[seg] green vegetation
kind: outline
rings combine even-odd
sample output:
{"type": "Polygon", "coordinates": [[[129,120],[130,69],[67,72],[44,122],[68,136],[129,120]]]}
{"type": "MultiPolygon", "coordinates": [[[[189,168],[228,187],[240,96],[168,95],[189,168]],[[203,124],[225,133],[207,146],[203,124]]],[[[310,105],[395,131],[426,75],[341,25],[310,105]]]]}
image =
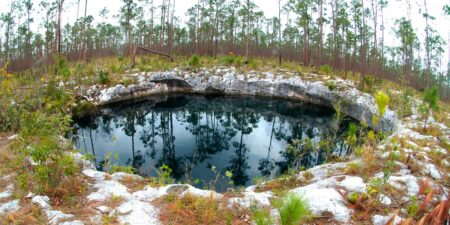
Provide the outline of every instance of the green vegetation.
{"type": "Polygon", "coordinates": [[[322,65],[319,70],[320,73],[327,75],[329,75],[332,71],[331,67],[328,65],[322,65]]]}
{"type": "Polygon", "coordinates": [[[293,193],[288,193],[290,194],[285,195],[283,199],[275,203],[275,204],[280,215],[280,219],[281,225],[294,225],[298,224],[308,218],[311,214],[307,201],[300,196],[293,193]]]}
{"type": "Polygon", "coordinates": [[[390,100],[389,96],[385,93],[380,91],[375,96],[375,100],[378,107],[379,115],[381,117],[383,116],[386,111],[390,100]]]}
{"type": "Polygon", "coordinates": [[[378,124],[381,118],[382,118],[388,107],[390,100],[389,96],[385,93],[381,91],[375,95],[375,101],[377,105],[379,114],[378,116],[374,115],[373,120],[372,118],[374,124],[378,124]]]}
{"type": "Polygon", "coordinates": [[[201,65],[201,61],[199,56],[197,55],[193,55],[190,59],[188,63],[190,69],[196,71],[201,65]]]}
{"type": "Polygon", "coordinates": [[[229,66],[234,66],[239,67],[241,66],[243,62],[242,61],[242,57],[237,55],[235,55],[231,53],[230,55],[224,56],[222,62],[223,60],[224,65],[229,66]]]}
{"type": "Polygon", "coordinates": [[[257,208],[252,211],[252,213],[253,219],[256,224],[257,225],[270,225],[274,224],[274,220],[272,219],[269,211],[262,208],[257,208]]]}
{"type": "Polygon", "coordinates": [[[335,90],[337,86],[335,82],[333,81],[327,81],[327,86],[330,91],[331,91],[335,90]]]}
{"type": "Polygon", "coordinates": [[[222,199],[217,199],[212,196],[202,197],[197,197],[191,194],[187,194],[183,196],[169,195],[155,201],[156,204],[160,205],[165,210],[161,210],[160,217],[162,224],[182,224],[187,225],[210,224],[244,224],[245,219],[244,215],[249,215],[248,210],[237,205],[228,208],[228,199],[226,196],[222,199]]]}
{"type": "Polygon", "coordinates": [[[173,177],[172,179],[171,177],[172,169],[168,166],[164,164],[157,171],[157,175],[156,177],[152,177],[151,181],[151,185],[154,186],[163,186],[165,185],[174,183],[173,177]]]}
{"type": "Polygon", "coordinates": [[[102,84],[106,84],[110,83],[110,80],[108,72],[101,71],[98,73],[99,83],[102,84]]]}
{"type": "Polygon", "coordinates": [[[119,156],[117,153],[113,155],[110,152],[106,154],[104,158],[103,169],[106,172],[112,174],[118,172],[123,172],[132,174],[136,171],[135,170],[132,166],[120,166],[113,162],[113,158],[116,162],[117,161],[119,160],[119,156]]]}
{"type": "Polygon", "coordinates": [[[439,111],[439,96],[438,89],[435,85],[435,87],[428,89],[425,90],[423,94],[423,104],[419,107],[419,111],[421,112],[425,119],[424,122],[424,127],[423,127],[426,131],[426,127],[429,115],[431,110],[435,111],[439,111]]]}

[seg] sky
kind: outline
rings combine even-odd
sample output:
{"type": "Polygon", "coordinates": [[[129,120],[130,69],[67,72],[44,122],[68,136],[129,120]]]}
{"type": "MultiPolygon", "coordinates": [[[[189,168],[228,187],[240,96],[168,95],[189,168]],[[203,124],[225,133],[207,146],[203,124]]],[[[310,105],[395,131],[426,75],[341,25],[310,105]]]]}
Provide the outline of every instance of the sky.
{"type": "MultiPolygon", "coordinates": [[[[403,17],[407,17],[407,3],[411,4],[411,19],[420,40],[423,41],[425,36],[424,27],[425,29],[425,21],[421,14],[420,9],[423,5],[423,0],[388,0],[388,7],[385,11],[386,31],[386,36],[385,40],[387,45],[399,45],[397,38],[393,34],[393,29],[396,19],[403,17]]],[[[450,17],[445,17],[442,9],[445,4],[450,4],[450,0],[427,0],[429,14],[437,18],[431,23],[432,27],[436,29],[446,43],[450,41],[450,17]]],[[[117,19],[112,16],[117,15],[121,6],[123,5],[122,0],[88,0],[88,9],[87,14],[98,18],[100,10],[106,7],[109,11],[109,20],[113,23],[117,23],[117,19]]],[[[256,4],[264,13],[266,17],[273,17],[278,15],[278,0],[253,0],[256,4]]],[[[69,22],[71,23],[75,21],[77,16],[77,4],[78,0],[66,0],[65,9],[63,16],[63,23],[69,22]]],[[[177,0],[176,3],[175,15],[181,18],[182,21],[186,21],[187,17],[185,15],[188,9],[198,2],[196,0],[177,0]]],[[[13,0],[0,0],[0,13],[8,12],[10,4],[13,0]]],[[[40,22],[42,12],[35,12],[35,23],[33,27],[34,30],[40,29],[38,25],[40,22]]],[[[443,65],[450,61],[450,50],[448,44],[445,49],[443,65]]],[[[84,13],[84,4],[85,0],[81,0],[79,13],[81,17],[84,13]]],[[[370,7],[371,0],[366,0],[366,7],[370,7]]],[[[33,0],[35,6],[37,6],[41,0],[33,0]]],[[[154,0],[155,5],[159,5],[162,0],[154,0]]],[[[286,16],[282,18],[282,23],[286,23],[286,16]]],[[[282,0],[283,5],[288,0],[282,0]]],[[[370,18],[368,22],[372,25],[370,18]]],[[[328,16],[332,13],[328,11],[328,16]]],[[[329,1],[325,0],[326,4],[329,1]]]]}

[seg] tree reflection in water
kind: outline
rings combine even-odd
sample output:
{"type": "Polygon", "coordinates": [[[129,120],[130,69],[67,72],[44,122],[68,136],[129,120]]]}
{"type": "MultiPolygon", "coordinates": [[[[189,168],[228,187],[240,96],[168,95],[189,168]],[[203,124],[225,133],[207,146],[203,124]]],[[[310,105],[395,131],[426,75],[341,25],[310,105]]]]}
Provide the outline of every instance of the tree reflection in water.
{"type": "MultiPolygon", "coordinates": [[[[172,177],[179,181],[200,179],[207,183],[215,179],[217,175],[210,170],[213,165],[221,175],[227,170],[233,173],[232,179],[235,186],[249,185],[254,177],[261,176],[272,177],[284,172],[289,168],[296,165],[306,168],[322,163],[327,160],[330,154],[345,155],[347,150],[343,137],[347,129],[349,119],[338,122],[330,109],[294,101],[255,97],[208,96],[190,95],[155,96],[142,101],[110,106],[102,109],[100,114],[75,122],[75,143],[82,153],[93,154],[97,169],[103,169],[105,155],[110,152],[119,156],[116,164],[133,166],[140,175],[156,176],[156,169],[165,164],[172,169],[172,177]],[[287,144],[307,137],[319,147],[301,149],[305,156],[300,159],[286,151],[287,144]]],[[[224,177],[215,184],[216,191],[224,191],[229,185],[224,177]]]]}

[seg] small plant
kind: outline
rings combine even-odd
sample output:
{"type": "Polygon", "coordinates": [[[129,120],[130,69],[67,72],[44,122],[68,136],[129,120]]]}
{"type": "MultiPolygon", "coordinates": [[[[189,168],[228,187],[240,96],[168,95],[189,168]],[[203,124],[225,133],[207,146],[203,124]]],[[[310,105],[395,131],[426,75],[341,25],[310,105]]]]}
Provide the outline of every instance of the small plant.
{"type": "Polygon", "coordinates": [[[256,225],[270,225],[274,224],[273,221],[273,220],[270,215],[270,212],[261,208],[257,208],[253,210],[253,214],[252,216],[254,221],[256,225]]]}
{"type": "Polygon", "coordinates": [[[114,154],[114,155],[110,152],[106,154],[102,163],[103,171],[108,172],[106,173],[112,174],[118,172],[122,172],[129,173],[131,174],[135,172],[135,170],[133,167],[129,166],[124,166],[118,165],[113,162],[113,158],[116,162],[117,161],[119,160],[119,156],[118,153],[114,154]]]}
{"type": "Polygon", "coordinates": [[[189,68],[193,70],[197,70],[201,65],[200,58],[198,55],[193,55],[189,60],[188,62],[189,68]]]}
{"type": "Polygon", "coordinates": [[[385,93],[381,91],[375,95],[375,101],[377,105],[379,114],[377,115],[379,116],[374,116],[373,121],[374,124],[378,124],[380,119],[381,118],[382,118],[387,109],[390,99],[388,95],[385,93]]]}
{"type": "Polygon", "coordinates": [[[407,213],[412,217],[415,217],[419,211],[419,206],[418,201],[416,196],[412,196],[411,199],[410,203],[406,208],[407,213]]]}
{"type": "Polygon", "coordinates": [[[71,74],[66,61],[63,57],[60,57],[58,61],[58,69],[57,69],[60,75],[61,75],[66,79],[68,79],[69,78],[71,74]]]}
{"type": "Polygon", "coordinates": [[[85,118],[96,113],[97,112],[97,108],[92,102],[86,101],[80,101],[82,102],[78,102],[78,103],[72,110],[73,117],[76,119],[80,119],[85,118]]]}
{"type": "Polygon", "coordinates": [[[295,170],[300,170],[300,162],[303,157],[309,153],[317,148],[310,138],[309,137],[305,137],[301,139],[294,139],[291,143],[287,145],[286,149],[286,153],[293,156],[294,158],[294,165],[291,167],[295,170]]]}
{"type": "Polygon", "coordinates": [[[233,179],[232,181],[233,175],[233,173],[232,172],[227,170],[225,173],[225,177],[228,179],[228,183],[229,185],[233,185],[234,183],[233,179]]]}
{"type": "Polygon", "coordinates": [[[172,179],[171,176],[172,170],[169,166],[165,164],[163,164],[157,171],[157,177],[154,177],[151,181],[151,182],[153,185],[162,186],[169,184],[174,183],[173,177],[172,179]]]}
{"type": "Polygon", "coordinates": [[[375,99],[379,112],[379,116],[382,117],[386,111],[390,100],[389,96],[385,93],[380,91],[375,95],[375,99]]]}
{"type": "Polygon", "coordinates": [[[426,89],[423,96],[423,103],[419,108],[420,111],[425,118],[424,125],[424,130],[426,130],[426,127],[429,115],[431,110],[438,111],[439,111],[439,96],[438,89],[436,86],[430,89],[426,89]]]}
{"type": "Polygon", "coordinates": [[[375,178],[371,179],[367,188],[367,194],[370,196],[376,195],[382,192],[382,191],[384,187],[384,183],[382,179],[380,178],[375,178]]]}
{"type": "Polygon", "coordinates": [[[249,215],[247,210],[240,208],[237,204],[236,207],[229,207],[228,202],[226,197],[221,200],[214,198],[212,195],[204,197],[196,196],[188,193],[182,196],[172,195],[170,198],[166,197],[156,200],[161,203],[160,217],[162,224],[178,224],[191,225],[206,224],[210,225],[217,224],[244,224],[242,215],[249,215]]]}
{"type": "Polygon", "coordinates": [[[311,213],[307,202],[304,198],[293,193],[288,193],[290,194],[285,195],[282,200],[275,203],[275,204],[280,215],[280,219],[281,225],[294,225],[298,224],[302,221],[309,217],[311,213]]]}
{"type": "Polygon", "coordinates": [[[339,100],[334,103],[333,102],[333,107],[335,111],[336,115],[336,117],[339,123],[343,120],[344,116],[344,114],[342,110],[343,104],[344,103],[340,100],[339,100]]]}
{"type": "Polygon", "coordinates": [[[400,113],[402,117],[410,116],[412,113],[411,101],[410,100],[412,94],[411,93],[410,89],[406,89],[406,90],[402,92],[399,102],[400,102],[400,113]]]}
{"type": "Polygon", "coordinates": [[[357,144],[358,140],[358,126],[354,123],[350,123],[348,129],[345,141],[345,143],[349,145],[350,149],[353,150],[357,144]]]}
{"type": "Polygon", "coordinates": [[[109,73],[108,72],[100,71],[98,74],[98,78],[100,83],[105,85],[106,84],[110,83],[109,73]]]}
{"type": "Polygon", "coordinates": [[[332,71],[330,66],[328,65],[322,65],[319,70],[320,72],[321,73],[327,75],[331,73],[331,71],[332,71]]]}
{"type": "Polygon", "coordinates": [[[230,54],[226,56],[223,59],[225,65],[230,66],[234,64],[236,59],[237,58],[233,55],[235,54],[230,54]]]}
{"type": "Polygon", "coordinates": [[[103,214],[101,218],[101,223],[104,225],[109,225],[118,224],[118,215],[116,214],[111,215],[107,214],[103,214]]]}
{"type": "Polygon", "coordinates": [[[347,174],[356,174],[360,172],[361,171],[361,167],[360,163],[356,162],[351,162],[347,164],[344,170],[344,173],[347,174]]]}
{"type": "Polygon", "coordinates": [[[351,203],[352,204],[358,203],[357,202],[360,196],[359,195],[357,192],[355,192],[353,193],[349,196],[347,197],[347,201],[351,203]]]}
{"type": "Polygon", "coordinates": [[[304,177],[306,181],[307,181],[311,180],[314,176],[312,172],[309,170],[305,171],[303,173],[303,179],[304,177]]]}
{"type": "Polygon", "coordinates": [[[337,86],[335,82],[333,81],[327,81],[327,86],[330,91],[331,91],[335,90],[337,86]]]}

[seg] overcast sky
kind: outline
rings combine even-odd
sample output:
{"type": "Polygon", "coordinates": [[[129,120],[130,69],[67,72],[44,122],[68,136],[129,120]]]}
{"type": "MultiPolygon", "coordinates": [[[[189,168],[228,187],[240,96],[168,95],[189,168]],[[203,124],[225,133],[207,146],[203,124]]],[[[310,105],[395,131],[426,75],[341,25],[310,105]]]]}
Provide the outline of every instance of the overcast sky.
{"type": "MultiPolygon", "coordinates": [[[[388,0],[389,5],[385,12],[386,30],[386,43],[389,45],[399,45],[398,40],[392,33],[395,20],[401,17],[407,17],[407,11],[406,2],[410,2],[412,10],[411,14],[414,28],[419,35],[419,40],[424,41],[424,34],[425,20],[421,15],[420,8],[422,8],[423,0],[388,0]]],[[[442,8],[446,4],[450,4],[450,0],[427,0],[429,14],[436,17],[436,21],[432,21],[432,25],[438,32],[447,43],[450,37],[450,18],[444,16],[442,8]]],[[[88,0],[88,15],[98,16],[100,10],[106,7],[109,11],[109,20],[114,23],[118,21],[112,17],[118,14],[120,8],[123,4],[121,0],[88,0]]],[[[278,0],[253,0],[265,14],[266,17],[278,16],[278,0]]],[[[65,11],[63,15],[63,23],[76,21],[77,12],[77,4],[78,0],[66,0],[65,7],[65,11]]],[[[185,12],[197,2],[197,0],[177,0],[176,5],[175,14],[184,21],[186,20],[185,12]]],[[[9,6],[12,0],[0,0],[0,13],[9,11],[9,6]]],[[[35,12],[35,18],[34,30],[38,29],[38,24],[41,22],[42,12],[35,12]]],[[[446,45],[445,61],[450,60],[450,54],[449,47],[446,45]]],[[[80,17],[84,12],[84,4],[85,0],[81,0],[80,9],[80,17]]],[[[41,0],[33,0],[36,8],[41,0]]],[[[159,5],[162,0],[155,0],[155,5],[159,5]]],[[[370,7],[370,0],[366,0],[367,7],[370,7]]],[[[368,22],[372,25],[370,18],[368,22]]],[[[284,3],[288,0],[281,0],[284,3]]],[[[285,16],[282,21],[286,21],[285,16]]]]}

